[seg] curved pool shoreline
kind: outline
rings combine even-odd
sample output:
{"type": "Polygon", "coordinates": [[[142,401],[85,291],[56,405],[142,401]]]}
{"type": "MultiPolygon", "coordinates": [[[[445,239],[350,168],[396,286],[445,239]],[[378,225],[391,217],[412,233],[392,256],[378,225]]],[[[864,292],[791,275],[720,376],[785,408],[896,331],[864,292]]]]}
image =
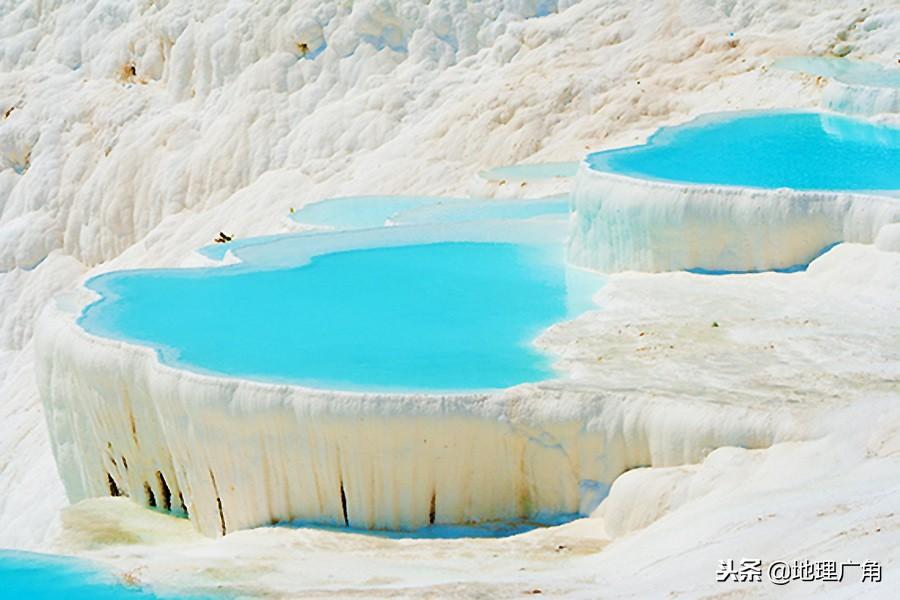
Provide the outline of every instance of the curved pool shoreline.
{"type": "MultiPolygon", "coordinates": [[[[564,264],[561,247],[493,242],[439,242],[346,250],[315,255],[305,266],[258,270],[249,265],[190,269],[113,272],[93,277],[84,284],[101,297],[84,308],[77,323],[92,334],[153,347],[163,363],[199,372],[327,389],[438,392],[493,389],[555,377],[548,357],[533,346],[536,333],[589,307],[591,292],[564,264]]],[[[603,282],[595,276],[597,289],[603,282]]]]}
{"type": "Polygon", "coordinates": [[[596,307],[590,298],[603,284],[603,276],[566,265],[562,245],[566,220],[549,214],[541,218],[510,222],[498,229],[494,223],[453,222],[307,234],[288,234],[248,240],[227,249],[235,262],[218,266],[183,269],[142,269],[108,272],[92,277],[83,283],[90,296],[76,322],[91,334],[153,348],[162,363],[204,374],[343,391],[445,393],[485,391],[564,375],[552,367],[552,358],[535,347],[534,340],[545,328],[596,307]],[[417,344],[425,344],[424,354],[435,353],[433,365],[427,362],[406,372],[396,363],[413,350],[398,346],[382,358],[392,338],[404,335],[391,327],[372,339],[350,338],[330,353],[348,354],[340,369],[348,371],[357,363],[375,379],[361,382],[359,372],[338,379],[318,377],[302,360],[307,355],[329,373],[337,368],[307,346],[319,338],[292,337],[281,350],[262,343],[260,338],[288,330],[301,334],[312,327],[321,339],[334,337],[349,326],[334,314],[340,307],[365,330],[391,315],[399,329],[412,327],[423,311],[433,313],[442,301],[448,313],[416,329],[417,344]],[[486,355],[476,371],[462,359],[485,351],[491,340],[472,348],[460,331],[475,326],[471,339],[494,332],[531,331],[532,312],[541,306],[558,314],[518,341],[495,349],[513,365],[530,355],[531,375],[512,378],[488,367],[493,359],[486,355]],[[471,269],[439,257],[434,266],[447,272],[442,276],[430,268],[399,279],[395,269],[424,269],[418,258],[394,263],[375,260],[400,252],[439,252],[451,259],[455,253],[488,252],[483,259],[468,257],[471,269]],[[520,294],[508,295],[496,287],[493,278],[510,285],[526,285],[536,288],[523,296],[545,299],[541,305],[519,301],[518,310],[508,315],[503,310],[479,326],[468,311],[496,311],[495,303],[514,303],[520,294]],[[438,378],[444,385],[429,384],[450,355],[436,347],[447,336],[459,346],[460,361],[445,365],[451,372],[438,378]],[[248,330],[245,322],[257,317],[240,299],[250,294],[272,322],[283,324],[270,332],[263,327],[270,321],[261,321],[248,330]],[[376,261],[354,277],[334,269],[322,271],[321,266],[336,261],[376,261]],[[269,296],[264,296],[255,280],[281,277],[269,296]],[[513,253],[492,277],[490,257],[513,253]],[[312,288],[291,288],[312,277],[325,277],[332,274],[312,288]],[[377,275],[369,284],[371,299],[357,298],[355,290],[377,275]],[[257,372],[232,359],[248,356],[256,360],[257,372]],[[308,315],[314,310],[328,312],[320,316],[331,325],[320,331],[323,324],[308,315]],[[335,284],[348,291],[343,297],[327,298],[335,284]],[[177,328],[172,322],[186,319],[185,305],[197,314],[177,328]],[[465,308],[456,327],[445,324],[449,317],[465,308]],[[197,319],[205,322],[211,309],[220,319],[196,326],[197,319]],[[160,290],[167,286],[182,290],[173,296],[160,290]],[[483,286],[471,289],[479,272],[483,286]],[[359,354],[365,343],[378,345],[359,354]],[[436,373],[419,375],[425,366],[436,373]],[[281,365],[277,372],[268,364],[273,361],[281,365]],[[467,298],[472,302],[464,307],[456,306],[467,298]],[[394,302],[383,296],[393,290],[394,302]],[[324,298],[308,300],[313,292],[324,298]],[[418,378],[419,384],[409,384],[409,378],[418,378]],[[259,361],[266,352],[271,360],[259,361]],[[512,360],[515,352],[523,358],[512,360]]]}

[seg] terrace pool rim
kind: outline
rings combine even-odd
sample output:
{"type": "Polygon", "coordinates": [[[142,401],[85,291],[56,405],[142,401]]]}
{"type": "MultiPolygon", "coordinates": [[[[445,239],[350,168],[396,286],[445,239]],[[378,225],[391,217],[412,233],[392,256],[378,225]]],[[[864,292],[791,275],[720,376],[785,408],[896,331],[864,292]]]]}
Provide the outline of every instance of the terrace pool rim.
{"type": "Polygon", "coordinates": [[[801,115],[836,118],[853,121],[859,121],[869,125],[885,128],[894,131],[900,143],[900,124],[894,124],[875,122],[861,115],[850,115],[830,110],[812,109],[775,108],[750,110],[718,111],[699,114],[685,121],[659,127],[655,130],[641,143],[615,147],[588,153],[579,163],[579,174],[586,172],[614,178],[623,181],[646,184],[656,184],[669,185],[690,190],[721,188],[725,190],[748,190],[752,192],[773,192],[799,194],[844,194],[869,197],[890,198],[900,200],[900,183],[896,188],[880,189],[800,188],[788,186],[778,186],[746,185],[715,182],[708,183],[679,179],[672,179],[637,173],[624,173],[607,166],[609,161],[603,161],[604,169],[591,162],[592,157],[610,157],[630,151],[657,146],[664,146],[679,133],[686,130],[700,129],[710,125],[755,116],[801,115]]]}

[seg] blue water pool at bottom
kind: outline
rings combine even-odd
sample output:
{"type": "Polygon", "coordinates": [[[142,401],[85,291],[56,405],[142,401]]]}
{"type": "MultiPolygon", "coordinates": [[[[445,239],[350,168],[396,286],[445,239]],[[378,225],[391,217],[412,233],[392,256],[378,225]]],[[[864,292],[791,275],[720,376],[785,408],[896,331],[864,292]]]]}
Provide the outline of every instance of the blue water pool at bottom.
{"type": "Polygon", "coordinates": [[[86,308],[79,322],[86,331],[99,335],[142,343],[158,348],[162,362],[199,371],[267,381],[294,383],[329,389],[361,390],[448,391],[493,389],[554,377],[550,359],[531,344],[543,328],[590,308],[590,295],[602,284],[598,276],[566,268],[562,248],[555,246],[476,242],[444,242],[352,250],[316,256],[305,266],[275,270],[254,270],[251,264],[207,269],[129,271],[100,275],[86,284],[104,297],[86,308]]]}
{"type": "Polygon", "coordinates": [[[466,524],[435,524],[409,531],[376,530],[298,522],[282,523],[276,526],[289,528],[322,530],[338,533],[351,533],[389,539],[456,539],[479,538],[503,538],[517,535],[538,529],[565,524],[583,517],[575,513],[542,515],[527,519],[500,520],[466,524]]]}
{"type": "Polygon", "coordinates": [[[0,597],[7,598],[35,599],[94,600],[150,600],[158,597],[149,592],[138,588],[125,586],[107,573],[91,568],[88,563],[65,557],[22,552],[0,550],[0,597]]]}

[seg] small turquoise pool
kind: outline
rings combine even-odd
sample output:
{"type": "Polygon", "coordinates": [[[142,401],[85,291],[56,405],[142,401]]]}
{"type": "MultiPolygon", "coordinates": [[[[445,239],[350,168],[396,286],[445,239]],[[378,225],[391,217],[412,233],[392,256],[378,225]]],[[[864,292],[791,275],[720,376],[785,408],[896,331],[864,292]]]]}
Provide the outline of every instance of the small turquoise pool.
{"type": "Polygon", "coordinates": [[[800,190],[882,191],[900,189],[900,129],[840,116],[811,113],[767,112],[702,118],[686,125],[661,129],[643,145],[590,154],[586,163],[593,169],[636,177],[678,182],[762,188],[789,188],[800,190]]]}
{"type": "Polygon", "coordinates": [[[296,223],[347,230],[382,227],[399,213],[430,206],[452,206],[467,202],[465,199],[427,196],[349,196],[328,199],[306,205],[296,211],[291,217],[296,223]]]}
{"type": "Polygon", "coordinates": [[[382,227],[386,225],[432,224],[494,220],[518,220],[550,215],[568,214],[568,197],[559,195],[533,199],[498,200],[494,199],[470,199],[434,196],[364,196],[332,198],[306,205],[292,214],[292,219],[298,223],[341,230],[350,230],[382,227]]]}
{"type": "Polygon", "coordinates": [[[504,180],[517,181],[535,181],[559,178],[570,178],[576,175],[578,168],[578,162],[551,162],[547,163],[519,164],[499,167],[480,172],[480,177],[489,181],[500,181],[504,180]]]}
{"type": "MultiPolygon", "coordinates": [[[[503,200],[489,199],[469,199],[433,196],[360,196],[331,198],[306,205],[290,215],[295,222],[332,231],[349,231],[380,228],[390,225],[412,225],[466,223],[489,221],[520,221],[538,218],[567,216],[569,212],[569,199],[567,195],[557,195],[539,198],[503,200]]],[[[258,246],[280,239],[283,235],[270,235],[236,240],[226,243],[207,245],[197,251],[202,255],[216,261],[222,261],[230,250],[234,252],[250,246],[258,246]]]]}
{"type": "Polygon", "coordinates": [[[423,206],[397,214],[391,219],[395,224],[402,225],[438,223],[454,223],[486,221],[521,220],[549,216],[561,216],[568,215],[570,208],[570,201],[567,194],[543,198],[520,200],[472,200],[452,204],[442,203],[423,206]]]}
{"type": "Polygon", "coordinates": [[[158,597],[145,590],[123,585],[108,574],[92,568],[87,564],[72,558],[31,553],[0,550],[0,596],[7,598],[33,599],[96,600],[150,600],[158,597]]]}
{"type": "Polygon", "coordinates": [[[87,307],[78,322],[92,334],[141,343],[158,349],[162,362],[203,372],[267,381],[286,382],[330,389],[365,390],[442,391],[495,389],[554,377],[550,359],[531,344],[542,329],[590,308],[590,297],[603,281],[595,275],[566,268],[561,245],[477,242],[441,242],[341,251],[314,256],[306,265],[265,271],[246,264],[208,269],[126,271],[101,275],[87,282],[103,299],[87,307]]]}

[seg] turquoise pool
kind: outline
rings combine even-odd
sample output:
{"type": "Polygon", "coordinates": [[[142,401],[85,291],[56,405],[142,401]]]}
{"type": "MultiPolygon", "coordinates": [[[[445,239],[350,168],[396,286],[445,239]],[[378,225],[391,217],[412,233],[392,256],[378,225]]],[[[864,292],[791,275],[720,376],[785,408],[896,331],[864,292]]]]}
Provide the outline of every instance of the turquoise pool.
{"type": "Polygon", "coordinates": [[[349,196],[328,199],[303,206],[290,216],[294,221],[303,224],[340,229],[360,229],[382,227],[397,214],[427,206],[452,206],[469,201],[458,198],[427,196],[349,196]]]}
{"type": "MultiPolygon", "coordinates": [[[[412,225],[466,223],[485,221],[519,221],[538,218],[567,216],[570,211],[568,195],[556,195],[539,198],[503,200],[487,199],[468,199],[432,196],[361,196],[332,198],[306,205],[291,215],[292,220],[302,224],[323,228],[328,231],[351,231],[382,228],[387,225],[412,225]]],[[[237,251],[250,246],[257,246],[280,239],[284,235],[270,235],[236,240],[226,243],[208,245],[197,250],[202,256],[221,262],[229,251],[237,251]]],[[[312,234],[323,232],[306,232],[312,234]]]]}
{"type": "Polygon", "coordinates": [[[395,225],[496,220],[517,220],[549,215],[559,215],[568,213],[568,196],[557,195],[543,198],[506,200],[486,199],[470,199],[434,196],[364,196],[332,198],[306,205],[292,214],[292,219],[298,223],[341,230],[349,230],[381,227],[390,224],[395,225]]]}
{"type": "Polygon", "coordinates": [[[96,600],[150,600],[158,597],[145,590],[124,585],[110,575],[92,567],[88,563],[65,557],[13,551],[0,550],[0,596],[7,598],[35,599],[96,600]]]}
{"type": "Polygon", "coordinates": [[[554,377],[550,359],[531,344],[541,330],[591,307],[590,296],[603,282],[597,276],[565,267],[562,245],[476,242],[441,242],[339,251],[314,256],[308,264],[291,268],[262,269],[246,264],[208,269],[126,271],[101,275],[87,282],[103,299],[87,307],[78,322],[92,334],[141,343],[158,349],[162,362],[203,372],[267,381],[294,383],[328,389],[362,390],[448,391],[494,389],[554,377]]]}
{"type": "Polygon", "coordinates": [[[548,216],[557,216],[568,215],[570,208],[570,201],[567,194],[542,198],[521,200],[472,200],[459,203],[448,204],[444,203],[424,206],[396,214],[391,220],[398,225],[440,223],[454,223],[482,221],[520,220],[548,216]]]}
{"type": "Polygon", "coordinates": [[[661,129],[643,145],[590,154],[586,162],[592,169],[637,177],[687,183],[804,190],[880,191],[900,189],[900,129],[841,116],[800,112],[765,112],[701,118],[686,125],[661,129]]]}
{"type": "Polygon", "coordinates": [[[578,168],[578,162],[551,162],[549,163],[517,164],[493,168],[479,173],[480,177],[489,181],[500,181],[504,180],[515,181],[536,181],[557,178],[570,178],[576,175],[578,168]]]}

